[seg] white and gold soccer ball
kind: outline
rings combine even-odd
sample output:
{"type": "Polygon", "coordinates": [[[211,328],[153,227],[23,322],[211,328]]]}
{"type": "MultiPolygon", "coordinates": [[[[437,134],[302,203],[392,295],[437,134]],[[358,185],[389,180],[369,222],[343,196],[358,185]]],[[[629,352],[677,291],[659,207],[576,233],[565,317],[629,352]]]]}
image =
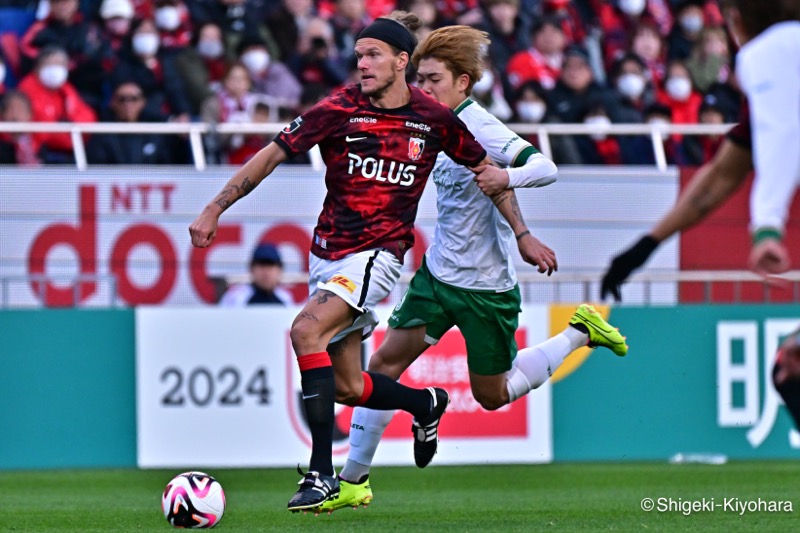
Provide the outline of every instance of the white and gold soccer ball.
{"type": "Polygon", "coordinates": [[[217,525],[223,516],[226,504],[224,492],[219,482],[204,472],[192,471],[182,473],[173,478],[167,485],[162,496],[162,509],[165,517],[172,526],[179,528],[211,528],[217,525]]]}

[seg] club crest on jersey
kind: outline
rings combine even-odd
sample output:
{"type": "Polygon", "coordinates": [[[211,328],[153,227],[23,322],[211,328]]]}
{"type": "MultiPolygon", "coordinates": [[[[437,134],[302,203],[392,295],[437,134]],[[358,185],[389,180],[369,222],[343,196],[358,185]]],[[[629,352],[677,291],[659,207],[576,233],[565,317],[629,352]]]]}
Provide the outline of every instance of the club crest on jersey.
{"type": "Polygon", "coordinates": [[[348,278],[344,276],[337,274],[327,281],[328,284],[336,284],[343,287],[347,290],[352,294],[356,288],[355,283],[348,278]]]}
{"type": "Polygon", "coordinates": [[[424,147],[425,143],[424,139],[413,137],[409,137],[409,145],[408,156],[412,161],[416,161],[421,157],[424,147]]]}
{"type": "Polygon", "coordinates": [[[295,131],[301,126],[303,121],[301,117],[297,117],[282,130],[282,132],[287,134],[291,133],[295,131]]]}

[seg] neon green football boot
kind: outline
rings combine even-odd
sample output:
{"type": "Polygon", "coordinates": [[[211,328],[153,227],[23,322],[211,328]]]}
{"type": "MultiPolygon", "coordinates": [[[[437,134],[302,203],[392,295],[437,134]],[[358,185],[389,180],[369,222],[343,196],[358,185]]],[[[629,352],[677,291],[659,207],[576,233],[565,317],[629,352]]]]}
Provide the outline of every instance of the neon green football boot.
{"type": "Polygon", "coordinates": [[[340,479],[340,492],[323,503],[319,509],[320,513],[331,513],[336,510],[351,507],[355,509],[360,505],[367,507],[374,497],[371,488],[369,478],[360,483],[353,483],[340,479]]]}
{"type": "Polygon", "coordinates": [[[601,315],[590,304],[581,304],[575,312],[569,323],[571,325],[581,325],[585,327],[589,336],[589,347],[603,346],[609,349],[618,356],[626,356],[628,349],[626,342],[626,338],[619,333],[618,329],[613,327],[605,321],[601,315]]]}

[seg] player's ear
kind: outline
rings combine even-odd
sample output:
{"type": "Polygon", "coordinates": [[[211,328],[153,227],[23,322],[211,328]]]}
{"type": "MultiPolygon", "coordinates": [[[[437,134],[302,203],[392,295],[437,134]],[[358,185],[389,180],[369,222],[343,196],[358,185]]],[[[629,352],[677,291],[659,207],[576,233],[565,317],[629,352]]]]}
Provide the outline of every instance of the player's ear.
{"type": "Polygon", "coordinates": [[[456,78],[456,89],[461,92],[465,92],[469,86],[470,82],[470,78],[468,74],[464,73],[456,78]]]}
{"type": "Polygon", "coordinates": [[[408,52],[402,51],[397,55],[396,65],[398,71],[405,71],[408,66],[410,60],[408,52]]]}

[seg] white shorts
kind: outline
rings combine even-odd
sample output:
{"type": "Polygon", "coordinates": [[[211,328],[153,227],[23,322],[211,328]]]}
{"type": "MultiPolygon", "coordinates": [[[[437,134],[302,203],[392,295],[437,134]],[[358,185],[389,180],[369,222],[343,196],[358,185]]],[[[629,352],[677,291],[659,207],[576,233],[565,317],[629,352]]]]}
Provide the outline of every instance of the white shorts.
{"type": "Polygon", "coordinates": [[[310,253],[309,266],[309,296],[323,289],[335,294],[360,313],[350,327],[346,328],[335,335],[331,342],[339,341],[354,331],[362,331],[362,338],[368,338],[379,321],[374,311],[375,306],[389,295],[399,279],[402,263],[390,252],[380,249],[352,254],[338,261],[326,260],[310,253]]]}

